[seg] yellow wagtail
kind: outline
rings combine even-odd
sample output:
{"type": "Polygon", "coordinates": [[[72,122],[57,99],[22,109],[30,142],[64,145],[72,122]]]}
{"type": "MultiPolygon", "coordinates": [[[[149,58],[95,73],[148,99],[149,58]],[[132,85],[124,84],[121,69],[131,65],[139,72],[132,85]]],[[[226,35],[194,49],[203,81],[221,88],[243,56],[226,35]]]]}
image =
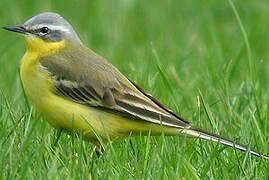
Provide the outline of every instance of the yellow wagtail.
{"type": "MultiPolygon", "coordinates": [[[[196,137],[220,143],[244,151],[248,150],[247,146],[237,144],[230,140],[208,132],[192,125],[174,113],[133,82],[129,80],[123,75],[111,64],[103,58],[84,46],[70,24],[58,14],[49,12],[39,14],[21,25],[4,27],[4,29],[16,32],[23,34],[27,50],[22,60],[20,72],[24,90],[31,103],[41,112],[46,120],[54,127],[69,132],[74,130],[77,133],[83,133],[83,137],[98,146],[100,137],[106,141],[126,137],[130,135],[145,134],[151,132],[152,135],[159,135],[163,133],[166,135],[180,135],[184,134],[188,136],[196,137]]],[[[251,154],[269,159],[269,157],[250,149],[251,154]]]]}

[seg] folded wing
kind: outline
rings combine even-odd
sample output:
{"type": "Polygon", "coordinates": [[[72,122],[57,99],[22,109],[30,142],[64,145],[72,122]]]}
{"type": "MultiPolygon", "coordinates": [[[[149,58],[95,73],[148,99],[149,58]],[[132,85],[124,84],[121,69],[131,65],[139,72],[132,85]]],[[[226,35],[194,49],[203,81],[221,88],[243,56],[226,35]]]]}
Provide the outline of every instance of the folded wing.
{"type": "Polygon", "coordinates": [[[55,94],[64,98],[67,98],[77,103],[83,104],[121,115],[122,116],[138,120],[147,121],[172,127],[181,128],[185,128],[190,127],[189,123],[178,116],[134,83],[125,78],[116,68],[101,57],[97,55],[90,50],[84,47],[83,47],[78,51],[73,52],[72,48],[68,49],[64,49],[52,55],[42,57],[40,61],[42,67],[51,75],[55,87],[53,90],[55,94]]]}

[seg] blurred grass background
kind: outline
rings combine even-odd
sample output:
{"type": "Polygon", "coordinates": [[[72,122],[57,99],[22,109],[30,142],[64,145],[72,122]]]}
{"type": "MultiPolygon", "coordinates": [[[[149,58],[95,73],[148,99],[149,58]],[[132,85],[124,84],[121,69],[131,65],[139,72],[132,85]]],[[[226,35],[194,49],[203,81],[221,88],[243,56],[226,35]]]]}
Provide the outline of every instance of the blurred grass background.
{"type": "MultiPolygon", "coordinates": [[[[66,1],[0,0],[0,26],[20,24],[40,12],[51,11],[59,13],[69,21],[80,36],[84,44],[103,56],[118,68],[125,75],[139,84],[183,117],[198,126],[248,145],[265,154],[269,154],[269,109],[268,105],[269,95],[268,89],[269,79],[269,34],[269,6],[266,0],[255,1],[247,0],[234,2],[249,40],[253,66],[249,61],[246,45],[238,22],[228,1],[202,0],[161,1],[123,0],[112,1],[98,0],[88,1],[84,0],[66,1]],[[254,79],[250,74],[250,68],[254,73],[254,79]],[[156,66],[159,62],[160,69],[156,66]]],[[[195,139],[176,137],[136,137],[117,141],[107,146],[105,153],[99,158],[92,154],[94,145],[63,134],[55,146],[56,133],[36,112],[25,100],[19,78],[19,68],[20,60],[25,51],[23,39],[18,35],[0,29],[0,179],[163,179],[269,179],[269,162],[217,144],[195,139]]]]}

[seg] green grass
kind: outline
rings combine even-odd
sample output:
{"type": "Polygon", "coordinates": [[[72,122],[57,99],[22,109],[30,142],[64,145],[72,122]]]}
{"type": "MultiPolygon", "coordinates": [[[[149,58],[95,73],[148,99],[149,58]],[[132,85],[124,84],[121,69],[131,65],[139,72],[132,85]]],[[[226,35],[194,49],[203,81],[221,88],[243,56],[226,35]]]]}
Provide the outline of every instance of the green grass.
{"type": "MultiPolygon", "coordinates": [[[[266,0],[254,1],[249,0],[233,2],[227,1],[204,0],[160,1],[125,0],[111,1],[100,0],[67,2],[62,0],[58,1],[40,1],[24,0],[20,1],[0,0],[0,26],[19,24],[38,13],[45,11],[58,12],[70,21],[86,45],[106,58],[118,68],[125,75],[139,84],[177,113],[189,121],[198,126],[248,145],[261,152],[269,155],[269,63],[268,36],[269,22],[269,7],[266,0]]],[[[25,49],[21,36],[0,29],[0,179],[144,179],[269,179],[269,162],[215,143],[181,137],[131,137],[124,140],[119,140],[107,145],[105,153],[99,158],[93,155],[93,145],[78,138],[62,134],[57,142],[57,132],[45,122],[27,101],[24,96],[19,77],[19,63],[25,49]]]]}

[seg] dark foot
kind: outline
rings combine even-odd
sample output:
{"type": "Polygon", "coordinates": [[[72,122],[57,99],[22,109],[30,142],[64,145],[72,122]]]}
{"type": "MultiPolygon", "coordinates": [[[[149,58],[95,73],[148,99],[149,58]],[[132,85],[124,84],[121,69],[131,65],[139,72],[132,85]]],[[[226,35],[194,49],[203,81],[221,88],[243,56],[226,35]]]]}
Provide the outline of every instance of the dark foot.
{"type": "Polygon", "coordinates": [[[100,145],[96,145],[94,148],[93,153],[91,153],[91,157],[93,157],[94,152],[97,157],[98,158],[100,158],[102,155],[104,151],[104,148],[100,145]]]}
{"type": "Polygon", "coordinates": [[[94,147],[96,148],[94,149],[96,154],[99,159],[100,157],[100,155],[101,157],[104,151],[104,148],[100,145],[99,145],[94,147]]]}

